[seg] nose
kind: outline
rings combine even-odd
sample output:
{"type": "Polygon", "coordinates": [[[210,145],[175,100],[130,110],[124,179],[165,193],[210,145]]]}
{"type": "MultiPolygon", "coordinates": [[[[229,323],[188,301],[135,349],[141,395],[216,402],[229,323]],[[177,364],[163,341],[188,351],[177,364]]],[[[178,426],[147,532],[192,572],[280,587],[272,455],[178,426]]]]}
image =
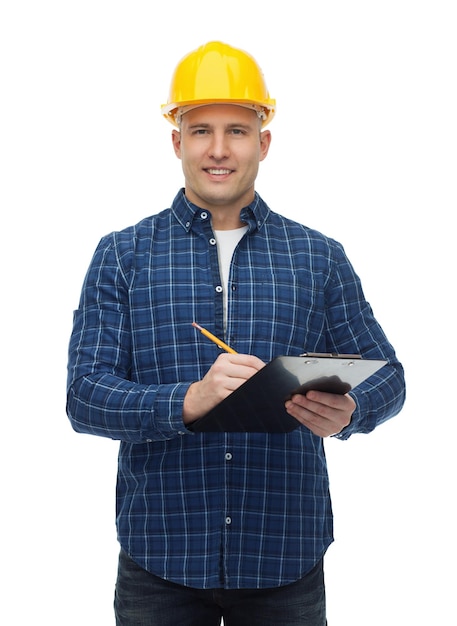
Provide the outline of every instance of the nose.
{"type": "Polygon", "coordinates": [[[225,132],[214,132],[211,136],[211,140],[208,152],[209,156],[213,158],[218,161],[225,159],[229,154],[229,150],[228,139],[225,132]]]}

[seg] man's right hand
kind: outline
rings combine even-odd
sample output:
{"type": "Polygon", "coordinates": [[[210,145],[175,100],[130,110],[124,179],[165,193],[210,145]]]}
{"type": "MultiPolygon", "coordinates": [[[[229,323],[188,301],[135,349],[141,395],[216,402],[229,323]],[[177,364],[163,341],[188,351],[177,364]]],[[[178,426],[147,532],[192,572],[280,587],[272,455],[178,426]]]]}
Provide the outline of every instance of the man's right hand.
{"type": "Polygon", "coordinates": [[[202,380],[194,383],[190,386],[184,399],[183,410],[183,422],[187,424],[203,416],[210,410],[241,385],[263,367],[265,363],[253,355],[224,353],[218,357],[202,380]]]}

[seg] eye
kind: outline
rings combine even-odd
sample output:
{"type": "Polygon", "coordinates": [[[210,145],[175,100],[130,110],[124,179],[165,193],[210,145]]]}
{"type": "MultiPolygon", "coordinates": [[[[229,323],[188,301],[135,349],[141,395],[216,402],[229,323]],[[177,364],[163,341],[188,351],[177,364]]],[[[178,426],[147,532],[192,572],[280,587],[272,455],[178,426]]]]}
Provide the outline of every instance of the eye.
{"type": "Polygon", "coordinates": [[[201,136],[205,135],[209,133],[209,129],[205,127],[199,127],[195,126],[188,129],[188,132],[193,136],[201,136]]]}

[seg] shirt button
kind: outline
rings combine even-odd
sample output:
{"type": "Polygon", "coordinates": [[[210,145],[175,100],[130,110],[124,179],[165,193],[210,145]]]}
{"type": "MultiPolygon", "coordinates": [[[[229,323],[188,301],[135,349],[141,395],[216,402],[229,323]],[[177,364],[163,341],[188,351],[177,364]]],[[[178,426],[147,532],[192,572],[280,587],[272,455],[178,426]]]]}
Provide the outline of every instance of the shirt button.
{"type": "Polygon", "coordinates": [[[209,242],[212,246],[216,245],[216,239],[212,238],[209,241],[209,242]]]}
{"type": "Polygon", "coordinates": [[[219,286],[216,286],[215,290],[217,293],[221,293],[223,290],[222,286],[218,285],[219,286]]]}
{"type": "Polygon", "coordinates": [[[231,517],[227,516],[225,519],[225,521],[226,525],[230,525],[232,522],[232,521],[231,517]]]}
{"type": "Polygon", "coordinates": [[[229,452],[225,454],[225,458],[227,461],[232,460],[232,454],[229,452]]]}
{"type": "Polygon", "coordinates": [[[201,218],[205,220],[205,218],[206,220],[208,216],[207,212],[202,212],[200,216],[201,216],[201,218]]]}

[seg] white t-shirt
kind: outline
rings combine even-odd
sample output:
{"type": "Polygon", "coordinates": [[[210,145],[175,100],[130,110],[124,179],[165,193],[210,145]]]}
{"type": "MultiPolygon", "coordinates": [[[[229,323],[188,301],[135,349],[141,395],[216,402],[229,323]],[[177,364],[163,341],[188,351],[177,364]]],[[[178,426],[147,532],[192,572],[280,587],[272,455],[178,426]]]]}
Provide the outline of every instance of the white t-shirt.
{"type": "Polygon", "coordinates": [[[223,230],[213,231],[217,242],[218,257],[223,289],[224,313],[224,328],[227,315],[227,305],[228,283],[231,262],[235,248],[248,229],[248,225],[243,227],[231,230],[223,230]]]}

